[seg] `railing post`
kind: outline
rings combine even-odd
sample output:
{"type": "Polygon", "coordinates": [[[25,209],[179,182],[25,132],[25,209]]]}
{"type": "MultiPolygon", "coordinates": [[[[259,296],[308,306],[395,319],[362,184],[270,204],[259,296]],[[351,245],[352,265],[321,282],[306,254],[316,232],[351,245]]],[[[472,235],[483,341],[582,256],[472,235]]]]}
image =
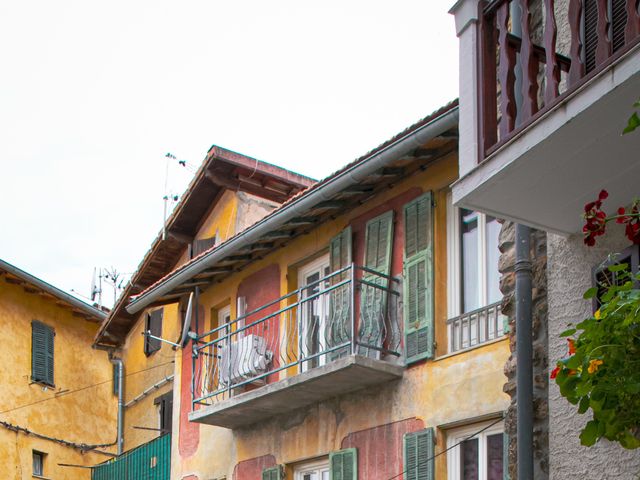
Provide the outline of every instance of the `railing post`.
{"type": "Polygon", "coordinates": [[[351,331],[351,353],[352,355],[356,354],[356,314],[355,310],[356,304],[355,298],[356,294],[356,281],[355,264],[351,262],[350,277],[351,290],[350,295],[350,309],[351,331]]]}
{"type": "Polygon", "coordinates": [[[569,0],[568,21],[571,34],[571,40],[570,55],[571,63],[568,78],[568,83],[570,87],[575,84],[583,77],[585,68],[582,56],[583,54],[583,40],[580,26],[583,8],[582,0],[569,0]]]}
{"type": "Polygon", "coordinates": [[[479,144],[480,161],[484,160],[487,150],[497,142],[497,94],[496,90],[497,80],[496,54],[497,50],[496,39],[496,18],[493,12],[488,18],[482,11],[481,2],[479,2],[480,13],[478,51],[480,61],[478,75],[478,97],[480,117],[479,144]]]}

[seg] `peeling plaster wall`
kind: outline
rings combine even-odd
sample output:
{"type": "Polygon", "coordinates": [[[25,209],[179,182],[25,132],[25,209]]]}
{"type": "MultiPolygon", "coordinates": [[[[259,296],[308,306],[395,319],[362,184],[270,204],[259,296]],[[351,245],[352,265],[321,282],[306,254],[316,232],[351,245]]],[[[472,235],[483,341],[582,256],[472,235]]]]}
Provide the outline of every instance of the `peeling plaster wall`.
{"type": "MultiPolygon", "coordinates": [[[[357,445],[364,462],[368,450],[376,461],[384,456],[374,448],[381,432],[389,436],[390,445],[398,446],[404,433],[426,427],[435,427],[504,411],[510,400],[502,391],[504,380],[503,367],[509,353],[507,338],[453,355],[447,355],[446,326],[447,312],[446,197],[449,185],[457,178],[457,156],[451,155],[430,166],[427,170],[389,188],[360,206],[292,241],[287,247],[267,255],[239,272],[203,291],[200,298],[206,328],[212,327],[217,320],[211,317],[220,306],[230,305],[232,319],[236,316],[236,298],[243,281],[274,265],[279,265],[279,295],[297,288],[297,266],[327,250],[330,239],[348,225],[352,225],[355,262],[361,261],[365,221],[393,208],[396,212],[394,242],[401,244],[403,237],[401,215],[402,205],[427,190],[434,191],[436,204],[434,214],[436,359],[416,364],[405,370],[403,379],[327,401],[236,431],[206,425],[187,429],[183,422],[190,408],[190,372],[190,351],[183,353],[176,366],[176,385],[183,384],[182,394],[174,397],[174,435],[181,437],[172,444],[172,479],[197,478],[201,480],[224,477],[237,480],[260,478],[253,469],[248,477],[243,474],[261,461],[273,457],[275,463],[288,465],[324,456],[346,446],[357,445]],[[187,450],[178,447],[186,443],[196,446],[187,450]]],[[[441,455],[436,462],[437,480],[446,480],[446,455],[441,455]]],[[[391,271],[398,276],[402,271],[402,259],[396,247],[391,271]]],[[[386,480],[386,470],[375,473],[370,463],[363,463],[363,468],[371,468],[368,480],[386,480]]],[[[447,439],[439,428],[436,452],[443,450],[447,439]]],[[[396,458],[387,468],[400,471],[401,459],[396,458]]],[[[296,373],[294,368],[280,373],[282,379],[296,373]]]]}
{"type": "MultiPolygon", "coordinates": [[[[575,323],[592,314],[591,301],[583,299],[583,292],[592,286],[592,268],[604,260],[609,253],[623,250],[628,244],[620,230],[614,230],[612,226],[606,236],[599,238],[597,247],[585,247],[580,236],[566,238],[551,234],[548,235],[548,249],[549,365],[553,365],[567,354],[567,340],[558,336],[570,323],[575,323]]],[[[581,430],[590,418],[588,414],[578,415],[575,407],[567,402],[560,394],[556,382],[550,382],[549,402],[550,418],[550,434],[549,443],[551,480],[591,480],[636,479],[640,471],[640,454],[636,451],[628,451],[616,444],[601,439],[594,447],[581,447],[578,436],[581,430]]]]}

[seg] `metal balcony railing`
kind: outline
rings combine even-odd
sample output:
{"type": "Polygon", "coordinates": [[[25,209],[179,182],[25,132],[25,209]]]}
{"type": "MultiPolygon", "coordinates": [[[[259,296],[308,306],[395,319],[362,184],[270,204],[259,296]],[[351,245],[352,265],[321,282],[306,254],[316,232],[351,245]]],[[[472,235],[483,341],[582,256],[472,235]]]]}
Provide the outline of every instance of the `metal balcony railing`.
{"type": "Polygon", "coordinates": [[[194,345],[192,389],[193,410],[199,405],[210,405],[231,396],[280,379],[280,372],[287,370],[287,377],[322,366],[346,355],[358,354],[381,360],[390,360],[400,357],[399,294],[399,280],[353,264],[270,302],[230,322],[198,336],[194,345]]]}
{"type": "Polygon", "coordinates": [[[640,16],[636,0],[485,0],[479,27],[479,67],[478,78],[480,162],[588,81],[617,60],[637,44],[640,38],[640,16]]]}
{"type": "Polygon", "coordinates": [[[450,353],[472,347],[498,338],[504,334],[504,322],[506,317],[501,314],[501,303],[497,302],[488,306],[468,312],[447,321],[450,353]]]}

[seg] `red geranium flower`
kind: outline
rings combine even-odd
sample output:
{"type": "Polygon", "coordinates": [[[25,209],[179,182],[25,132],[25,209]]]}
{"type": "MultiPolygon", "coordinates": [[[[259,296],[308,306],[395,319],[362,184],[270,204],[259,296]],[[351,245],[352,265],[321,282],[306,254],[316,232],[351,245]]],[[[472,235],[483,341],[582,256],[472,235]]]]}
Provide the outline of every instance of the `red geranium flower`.
{"type": "Polygon", "coordinates": [[[555,379],[557,376],[560,370],[560,366],[556,366],[552,371],[550,375],[551,380],[552,379],[555,379]]]}

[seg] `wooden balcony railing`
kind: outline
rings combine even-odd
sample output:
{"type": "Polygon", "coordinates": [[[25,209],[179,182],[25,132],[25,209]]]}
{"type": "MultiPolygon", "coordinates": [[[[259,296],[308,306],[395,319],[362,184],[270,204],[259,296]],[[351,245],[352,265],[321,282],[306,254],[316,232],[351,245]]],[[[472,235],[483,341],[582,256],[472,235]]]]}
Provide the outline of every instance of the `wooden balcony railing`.
{"type": "Polygon", "coordinates": [[[637,0],[496,0],[484,3],[479,28],[479,140],[481,161],[584,83],[614,62],[637,43],[640,36],[640,17],[637,0]]]}

